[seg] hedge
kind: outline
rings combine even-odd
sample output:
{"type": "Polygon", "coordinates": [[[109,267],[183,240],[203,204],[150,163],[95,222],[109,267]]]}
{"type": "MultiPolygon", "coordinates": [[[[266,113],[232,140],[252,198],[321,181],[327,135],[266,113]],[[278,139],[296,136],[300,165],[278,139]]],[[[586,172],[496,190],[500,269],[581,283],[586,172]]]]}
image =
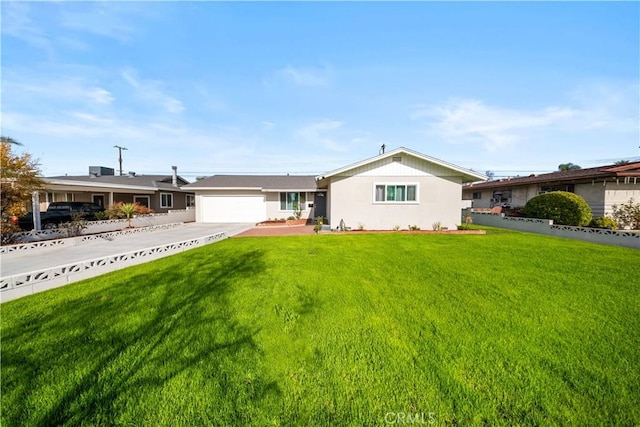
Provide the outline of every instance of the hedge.
{"type": "Polygon", "coordinates": [[[591,208],[582,197],[573,193],[561,191],[556,191],[538,195],[529,200],[526,204],[524,210],[524,216],[531,218],[550,219],[554,221],[554,224],[577,226],[585,226],[589,224],[592,218],[591,208]]]}

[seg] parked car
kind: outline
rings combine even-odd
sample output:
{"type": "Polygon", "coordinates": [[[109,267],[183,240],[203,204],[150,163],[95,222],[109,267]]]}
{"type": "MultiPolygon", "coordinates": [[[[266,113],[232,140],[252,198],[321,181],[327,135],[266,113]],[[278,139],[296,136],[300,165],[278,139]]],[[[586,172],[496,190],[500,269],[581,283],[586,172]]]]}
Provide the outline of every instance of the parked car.
{"type": "MultiPolygon", "coordinates": [[[[96,220],[96,212],[103,212],[104,208],[96,204],[84,202],[52,202],[48,207],[47,211],[40,213],[42,229],[56,229],[61,223],[71,222],[74,218],[74,214],[79,214],[83,219],[90,220],[96,220]]],[[[21,217],[13,217],[13,222],[17,224],[22,230],[31,230],[34,228],[33,213],[30,213],[21,217]]]]}

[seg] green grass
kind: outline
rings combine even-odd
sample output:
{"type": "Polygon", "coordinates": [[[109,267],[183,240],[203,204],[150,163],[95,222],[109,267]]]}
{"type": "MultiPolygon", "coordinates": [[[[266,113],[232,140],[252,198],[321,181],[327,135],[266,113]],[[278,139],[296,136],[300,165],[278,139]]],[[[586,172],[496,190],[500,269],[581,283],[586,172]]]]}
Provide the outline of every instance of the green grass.
{"type": "Polygon", "coordinates": [[[522,233],[493,230],[486,235],[329,235],[233,239],[1,305],[2,426],[49,425],[384,425],[402,413],[442,425],[636,425],[640,424],[640,251],[522,233]]]}

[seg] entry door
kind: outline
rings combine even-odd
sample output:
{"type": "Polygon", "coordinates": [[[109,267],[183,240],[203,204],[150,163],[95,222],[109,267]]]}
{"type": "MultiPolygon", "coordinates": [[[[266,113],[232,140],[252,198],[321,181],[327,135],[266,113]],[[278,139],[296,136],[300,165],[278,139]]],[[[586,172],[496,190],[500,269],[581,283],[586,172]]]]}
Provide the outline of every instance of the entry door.
{"type": "Polygon", "coordinates": [[[318,192],[314,194],[314,217],[322,216],[325,220],[326,224],[326,193],[322,192],[318,192]]]}
{"type": "Polygon", "coordinates": [[[104,195],[92,195],[93,203],[99,206],[104,207],[105,207],[105,200],[104,195]]]}

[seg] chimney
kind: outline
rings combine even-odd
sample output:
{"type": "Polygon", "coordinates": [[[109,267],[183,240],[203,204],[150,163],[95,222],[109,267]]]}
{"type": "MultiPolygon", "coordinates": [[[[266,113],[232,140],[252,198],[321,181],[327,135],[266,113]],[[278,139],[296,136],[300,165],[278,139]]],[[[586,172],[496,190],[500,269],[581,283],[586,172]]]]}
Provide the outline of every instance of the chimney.
{"type": "Polygon", "coordinates": [[[177,166],[173,166],[171,167],[173,171],[172,178],[172,184],[175,188],[176,187],[178,186],[177,175],[177,166]]]}

